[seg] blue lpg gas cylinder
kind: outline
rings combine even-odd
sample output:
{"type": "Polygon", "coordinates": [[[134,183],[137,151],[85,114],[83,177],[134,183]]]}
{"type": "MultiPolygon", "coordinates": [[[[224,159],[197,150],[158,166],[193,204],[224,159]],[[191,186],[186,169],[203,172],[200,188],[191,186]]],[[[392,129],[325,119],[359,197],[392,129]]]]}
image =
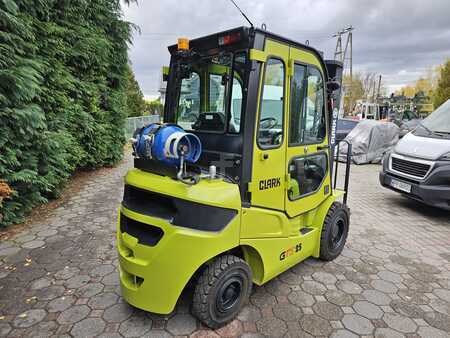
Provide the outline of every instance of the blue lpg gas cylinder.
{"type": "Polygon", "coordinates": [[[152,158],[170,165],[179,165],[183,152],[185,161],[193,163],[197,161],[201,154],[202,148],[200,140],[195,134],[187,133],[180,127],[176,125],[172,125],[150,124],[142,129],[137,136],[135,147],[137,155],[142,158],[152,158]]]}

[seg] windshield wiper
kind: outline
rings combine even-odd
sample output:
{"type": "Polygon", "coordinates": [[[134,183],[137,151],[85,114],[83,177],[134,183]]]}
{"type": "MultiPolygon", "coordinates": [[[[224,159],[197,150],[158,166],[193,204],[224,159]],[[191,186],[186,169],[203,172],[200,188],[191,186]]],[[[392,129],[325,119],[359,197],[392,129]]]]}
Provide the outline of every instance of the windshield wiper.
{"type": "Polygon", "coordinates": [[[438,136],[443,137],[442,133],[435,131],[432,130],[427,127],[420,121],[419,123],[419,127],[420,126],[424,129],[430,134],[438,136]]]}

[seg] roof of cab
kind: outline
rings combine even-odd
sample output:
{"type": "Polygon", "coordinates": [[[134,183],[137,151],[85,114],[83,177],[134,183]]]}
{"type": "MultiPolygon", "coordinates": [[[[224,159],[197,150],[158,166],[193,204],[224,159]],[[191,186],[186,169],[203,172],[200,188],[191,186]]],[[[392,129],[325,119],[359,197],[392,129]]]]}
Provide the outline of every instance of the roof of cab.
{"type": "MultiPolygon", "coordinates": [[[[252,30],[254,33],[258,33],[270,38],[290,45],[296,47],[309,50],[319,55],[323,58],[323,53],[315,48],[308,45],[280,35],[269,31],[253,27],[242,26],[211,34],[196,38],[190,40],[191,43],[202,42],[200,41],[205,40],[237,31],[243,31],[247,36],[251,36],[252,30]]],[[[177,48],[177,44],[173,44],[168,47],[169,51],[173,51],[177,48]]]]}

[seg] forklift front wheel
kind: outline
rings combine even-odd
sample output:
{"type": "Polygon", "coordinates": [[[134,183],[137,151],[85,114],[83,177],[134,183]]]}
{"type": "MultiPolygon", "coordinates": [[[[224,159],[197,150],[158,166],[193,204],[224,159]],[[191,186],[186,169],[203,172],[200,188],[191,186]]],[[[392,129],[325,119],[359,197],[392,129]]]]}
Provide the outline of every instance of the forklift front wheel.
{"type": "Polygon", "coordinates": [[[322,260],[329,261],[333,260],[340,255],[345,245],[349,229],[349,210],[347,206],[339,202],[335,202],[329,209],[323,225],[320,246],[320,257],[322,260]]]}
{"type": "Polygon", "coordinates": [[[192,314],[210,328],[215,329],[224,325],[236,317],[239,312],[248,299],[252,288],[252,273],[247,263],[238,257],[231,255],[225,255],[216,258],[207,266],[201,274],[196,285],[193,300],[192,314]]]}

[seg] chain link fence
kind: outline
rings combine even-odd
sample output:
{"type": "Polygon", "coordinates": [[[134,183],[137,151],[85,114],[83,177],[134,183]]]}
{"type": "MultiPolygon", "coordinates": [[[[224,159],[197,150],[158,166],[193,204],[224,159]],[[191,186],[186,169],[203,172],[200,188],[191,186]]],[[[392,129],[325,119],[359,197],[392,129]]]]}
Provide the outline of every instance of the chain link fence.
{"type": "Polygon", "coordinates": [[[131,117],[126,119],[126,125],[125,129],[126,137],[128,138],[132,137],[132,136],[134,132],[137,128],[140,128],[147,124],[160,122],[160,116],[158,115],[148,115],[150,116],[131,117]]]}

